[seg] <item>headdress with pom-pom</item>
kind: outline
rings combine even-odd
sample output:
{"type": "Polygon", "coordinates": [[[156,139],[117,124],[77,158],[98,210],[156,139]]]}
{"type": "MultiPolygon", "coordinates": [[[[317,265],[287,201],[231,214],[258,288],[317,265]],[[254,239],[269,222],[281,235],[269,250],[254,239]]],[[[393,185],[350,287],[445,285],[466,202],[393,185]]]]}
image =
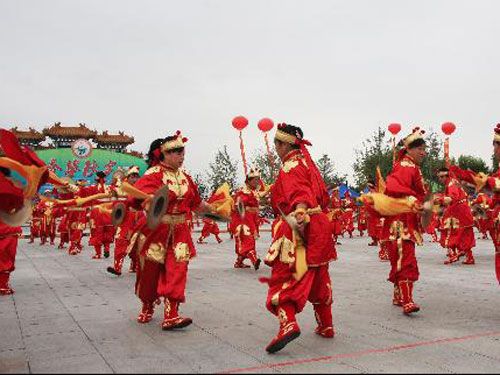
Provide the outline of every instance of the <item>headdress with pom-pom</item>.
{"type": "Polygon", "coordinates": [[[262,177],[261,176],[261,172],[257,167],[253,166],[250,170],[248,174],[247,175],[247,179],[258,178],[262,177]]]}
{"type": "Polygon", "coordinates": [[[412,131],[412,133],[406,137],[403,141],[403,144],[405,148],[407,148],[414,142],[420,139],[424,139],[426,131],[424,130],[419,127],[415,127],[412,131]]]}
{"type": "Polygon", "coordinates": [[[500,124],[497,124],[494,130],[494,141],[496,142],[500,142],[500,124]]]}
{"type": "Polygon", "coordinates": [[[177,131],[174,136],[175,138],[171,140],[167,141],[161,145],[161,151],[168,151],[185,147],[185,144],[188,140],[189,139],[182,136],[180,131],[177,131]]]}

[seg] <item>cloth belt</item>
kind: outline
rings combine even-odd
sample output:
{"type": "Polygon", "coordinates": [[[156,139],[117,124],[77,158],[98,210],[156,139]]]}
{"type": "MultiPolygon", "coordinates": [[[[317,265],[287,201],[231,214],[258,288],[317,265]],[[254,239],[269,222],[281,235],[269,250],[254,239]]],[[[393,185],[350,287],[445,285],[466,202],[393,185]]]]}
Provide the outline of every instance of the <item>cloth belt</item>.
{"type": "Polygon", "coordinates": [[[182,224],[186,223],[186,215],[184,214],[175,214],[177,215],[171,214],[167,214],[162,217],[161,222],[163,224],[175,225],[182,224]]]}

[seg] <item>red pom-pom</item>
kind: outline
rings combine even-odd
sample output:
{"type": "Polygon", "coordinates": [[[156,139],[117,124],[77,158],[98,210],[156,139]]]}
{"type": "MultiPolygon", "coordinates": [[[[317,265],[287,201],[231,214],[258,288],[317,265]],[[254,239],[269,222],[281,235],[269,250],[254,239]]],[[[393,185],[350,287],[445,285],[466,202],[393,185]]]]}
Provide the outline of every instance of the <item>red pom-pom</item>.
{"type": "Polygon", "coordinates": [[[188,138],[184,137],[182,139],[183,143],[184,143],[188,142],[188,138]]]}

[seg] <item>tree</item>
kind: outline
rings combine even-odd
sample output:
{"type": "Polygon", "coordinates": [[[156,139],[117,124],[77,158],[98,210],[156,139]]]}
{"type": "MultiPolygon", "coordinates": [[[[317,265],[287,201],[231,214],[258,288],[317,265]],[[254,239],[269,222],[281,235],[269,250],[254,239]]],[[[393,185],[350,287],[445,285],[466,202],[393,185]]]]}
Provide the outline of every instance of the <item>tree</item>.
{"type": "Polygon", "coordinates": [[[268,185],[274,182],[279,172],[281,163],[276,153],[272,152],[271,157],[273,164],[271,165],[267,151],[263,151],[262,149],[257,150],[257,151],[252,159],[252,166],[258,168],[261,173],[261,177],[264,183],[268,185]]]}
{"type": "Polygon", "coordinates": [[[323,154],[320,159],[317,160],[316,164],[321,175],[327,187],[333,186],[337,186],[343,183],[347,180],[347,175],[340,175],[335,172],[334,164],[330,157],[326,154],[323,154]]]}
{"type": "MultiPolygon", "coordinates": [[[[353,166],[354,172],[355,182],[359,190],[363,189],[369,180],[375,181],[376,169],[379,165],[384,178],[392,171],[393,156],[393,152],[390,139],[387,135],[386,131],[379,127],[372,135],[372,136],[364,141],[360,149],[355,150],[356,159],[353,166]]],[[[437,179],[436,172],[440,167],[444,166],[444,159],[442,155],[443,143],[437,133],[431,130],[426,137],[427,151],[427,156],[421,166],[422,174],[433,192],[442,188],[437,179]]]]}
{"type": "Polygon", "coordinates": [[[429,184],[430,190],[433,192],[441,191],[443,187],[440,183],[437,177],[437,171],[441,168],[445,166],[443,142],[438,134],[431,129],[426,138],[427,154],[421,166],[421,170],[425,181],[429,184]]]}
{"type": "Polygon", "coordinates": [[[488,167],[485,161],[479,157],[472,156],[468,155],[461,155],[458,159],[458,166],[462,169],[469,169],[477,173],[482,172],[486,173],[486,174],[490,172],[488,167]]]}
{"type": "Polygon", "coordinates": [[[200,174],[196,174],[193,180],[194,183],[198,186],[198,190],[200,195],[203,199],[207,199],[210,192],[208,187],[202,175],[200,174]]]}
{"type": "Polygon", "coordinates": [[[236,187],[237,166],[237,162],[232,160],[227,150],[227,146],[225,144],[223,150],[218,150],[216,154],[214,162],[209,164],[208,180],[208,184],[211,191],[215,190],[219,187],[225,182],[229,183],[232,190],[236,187]]]}
{"type": "Polygon", "coordinates": [[[362,190],[370,180],[375,181],[376,170],[377,166],[380,166],[382,174],[385,178],[392,168],[392,160],[393,156],[392,149],[390,145],[390,140],[383,129],[379,127],[372,135],[371,137],[362,142],[362,148],[354,150],[356,158],[353,166],[354,172],[355,184],[359,190],[362,190]]]}

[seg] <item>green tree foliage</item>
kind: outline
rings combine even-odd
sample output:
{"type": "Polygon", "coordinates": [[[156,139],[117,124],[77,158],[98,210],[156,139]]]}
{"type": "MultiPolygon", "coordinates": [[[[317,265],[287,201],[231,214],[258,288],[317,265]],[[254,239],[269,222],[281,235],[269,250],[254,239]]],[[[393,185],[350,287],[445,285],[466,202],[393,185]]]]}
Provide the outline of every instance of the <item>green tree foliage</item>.
{"type": "Polygon", "coordinates": [[[272,165],[271,165],[267,151],[260,149],[254,154],[250,167],[255,167],[259,169],[261,173],[261,177],[264,183],[268,185],[274,182],[277,176],[280,169],[281,165],[279,158],[275,152],[271,152],[271,157],[272,165]]]}
{"type": "Polygon", "coordinates": [[[480,172],[489,173],[490,171],[487,165],[487,164],[482,158],[468,155],[461,155],[458,159],[458,166],[462,169],[469,169],[477,173],[480,172]]]}
{"type": "Polygon", "coordinates": [[[223,150],[218,150],[216,154],[214,162],[209,164],[208,181],[208,186],[211,192],[215,190],[219,187],[225,182],[229,183],[232,190],[236,187],[237,171],[237,162],[232,160],[227,150],[227,146],[225,144],[223,150]]]}
{"type": "Polygon", "coordinates": [[[340,175],[335,172],[334,164],[330,157],[326,154],[323,154],[316,162],[316,164],[320,172],[320,173],[324,180],[327,187],[336,186],[340,185],[342,183],[346,182],[347,178],[347,175],[340,175]]]}
{"type": "Polygon", "coordinates": [[[377,166],[380,166],[382,174],[385,178],[392,168],[392,161],[393,155],[389,137],[387,135],[386,131],[379,127],[372,135],[371,137],[363,141],[361,148],[355,150],[355,161],[353,165],[354,173],[355,185],[358,189],[362,190],[370,180],[375,180],[377,166]]]}
{"type": "Polygon", "coordinates": [[[431,130],[431,131],[427,133],[426,139],[427,149],[427,155],[423,162],[421,166],[422,173],[426,182],[428,183],[430,188],[431,188],[432,192],[436,192],[442,190],[443,186],[439,182],[437,176],[437,171],[445,165],[443,141],[442,141],[440,136],[435,132],[431,130]]]}
{"type": "MultiPolygon", "coordinates": [[[[392,169],[393,158],[392,143],[391,139],[385,130],[379,127],[373,134],[362,143],[362,147],[355,151],[356,159],[353,165],[355,184],[361,191],[369,180],[375,180],[376,169],[379,165],[383,176],[386,177],[392,169]]],[[[430,186],[433,191],[437,191],[441,188],[436,176],[436,171],[445,164],[443,154],[443,142],[437,133],[430,131],[426,136],[427,150],[428,154],[421,167],[424,178],[430,186]]]]}
{"type": "Polygon", "coordinates": [[[193,177],[193,182],[197,185],[200,196],[204,199],[207,199],[210,192],[210,190],[205,181],[205,180],[201,174],[196,174],[194,178],[193,177]]]}

